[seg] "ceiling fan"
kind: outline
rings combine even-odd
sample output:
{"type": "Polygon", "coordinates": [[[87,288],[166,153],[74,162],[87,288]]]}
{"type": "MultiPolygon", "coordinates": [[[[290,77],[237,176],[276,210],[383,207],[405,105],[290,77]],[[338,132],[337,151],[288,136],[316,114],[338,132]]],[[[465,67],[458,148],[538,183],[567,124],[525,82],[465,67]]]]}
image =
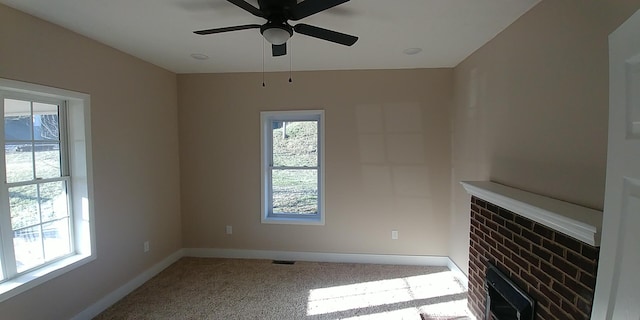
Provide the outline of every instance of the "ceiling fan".
{"type": "Polygon", "coordinates": [[[292,26],[287,22],[290,20],[296,21],[344,3],[350,0],[305,0],[299,3],[295,0],[258,0],[259,9],[244,0],[226,0],[229,2],[258,17],[264,18],[268,21],[263,25],[255,24],[251,24],[194,31],[195,34],[204,35],[249,29],[259,29],[264,38],[272,45],[272,53],[273,57],[286,55],[287,51],[286,42],[293,35],[294,31],[298,33],[328,41],[348,46],[353,45],[358,39],[358,37],[322,28],[301,23],[292,26]]]}

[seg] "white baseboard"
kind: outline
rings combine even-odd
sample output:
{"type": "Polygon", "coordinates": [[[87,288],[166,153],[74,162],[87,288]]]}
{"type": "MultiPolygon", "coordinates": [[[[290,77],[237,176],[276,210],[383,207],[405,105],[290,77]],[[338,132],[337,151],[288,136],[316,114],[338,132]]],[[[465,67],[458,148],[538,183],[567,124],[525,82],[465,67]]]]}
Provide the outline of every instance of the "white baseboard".
{"type": "Polygon", "coordinates": [[[122,286],[107,295],[72,318],[72,320],[80,320],[91,319],[124,297],[182,257],[234,258],[239,259],[256,259],[302,261],[345,263],[393,264],[400,265],[445,266],[450,269],[466,288],[468,284],[468,278],[449,257],[439,256],[389,255],[369,254],[326,253],[252,250],[202,248],[185,248],[177,251],[122,286]]]}
{"type": "Polygon", "coordinates": [[[124,297],[169,266],[184,256],[184,249],[180,249],[142,273],[130,281],[107,295],[72,318],[72,320],[80,320],[91,319],[124,297]]]}
{"type": "Polygon", "coordinates": [[[303,252],[277,251],[253,250],[225,249],[205,248],[184,248],[184,256],[191,257],[203,257],[253,259],[281,260],[323,262],[348,263],[394,264],[403,265],[446,266],[449,266],[449,257],[437,256],[390,255],[366,254],[325,253],[303,252]]]}

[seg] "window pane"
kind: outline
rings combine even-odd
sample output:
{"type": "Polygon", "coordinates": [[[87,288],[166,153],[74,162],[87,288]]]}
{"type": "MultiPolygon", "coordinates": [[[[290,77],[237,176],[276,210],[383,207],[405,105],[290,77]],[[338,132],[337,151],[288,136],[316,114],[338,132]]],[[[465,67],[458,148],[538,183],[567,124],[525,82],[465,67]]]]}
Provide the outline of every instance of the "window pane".
{"type": "Polygon", "coordinates": [[[49,261],[62,256],[69,254],[71,251],[69,229],[69,220],[67,218],[43,224],[43,235],[44,241],[45,259],[49,261]]]}
{"type": "Polygon", "coordinates": [[[33,103],[33,118],[34,140],[38,141],[40,140],[55,141],[59,141],[59,132],[58,109],[57,105],[38,103],[33,103]]]}
{"type": "Polygon", "coordinates": [[[274,121],[272,124],[273,148],[273,166],[277,167],[286,166],[302,167],[306,166],[311,167],[316,167],[318,162],[318,130],[317,121],[305,121],[283,122],[274,121]]]}
{"type": "Polygon", "coordinates": [[[28,143],[29,144],[17,144],[5,145],[5,150],[11,149],[5,153],[6,164],[6,178],[8,183],[33,180],[34,176],[32,144],[28,143]]]}
{"type": "Polygon", "coordinates": [[[298,214],[318,214],[318,185],[317,170],[272,170],[272,182],[273,214],[291,213],[298,214]]]}
{"type": "MultiPolygon", "coordinates": [[[[43,222],[54,220],[61,218],[68,217],[69,213],[68,214],[67,192],[66,181],[57,181],[53,182],[40,184],[40,208],[43,222]]],[[[46,240],[46,233],[45,238],[46,240]]]]}
{"type": "Polygon", "coordinates": [[[28,185],[26,186],[21,186],[9,188],[9,196],[12,230],[17,230],[29,226],[40,223],[40,218],[38,210],[37,185],[28,185]]]}
{"type": "Polygon", "coordinates": [[[9,99],[5,99],[4,102],[5,140],[12,140],[27,141],[32,140],[32,128],[31,105],[30,101],[25,101],[9,99]]]}
{"type": "Polygon", "coordinates": [[[55,143],[38,143],[34,145],[35,149],[35,159],[36,177],[43,179],[61,177],[61,159],[59,143],[55,143]]]}
{"type": "Polygon", "coordinates": [[[14,231],[14,247],[16,259],[17,272],[22,272],[44,263],[44,258],[40,230],[40,226],[33,227],[14,231]]]}

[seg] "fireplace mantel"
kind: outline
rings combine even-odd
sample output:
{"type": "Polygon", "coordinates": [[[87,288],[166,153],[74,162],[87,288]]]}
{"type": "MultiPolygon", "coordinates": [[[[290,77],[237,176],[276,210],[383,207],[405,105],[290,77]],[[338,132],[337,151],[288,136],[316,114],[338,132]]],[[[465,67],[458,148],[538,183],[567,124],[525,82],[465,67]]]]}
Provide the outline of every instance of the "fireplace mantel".
{"type": "Polygon", "coordinates": [[[566,202],[525,191],[489,181],[463,181],[461,183],[468,193],[489,202],[544,225],[552,229],[570,236],[595,247],[600,247],[602,212],[566,202]]]}

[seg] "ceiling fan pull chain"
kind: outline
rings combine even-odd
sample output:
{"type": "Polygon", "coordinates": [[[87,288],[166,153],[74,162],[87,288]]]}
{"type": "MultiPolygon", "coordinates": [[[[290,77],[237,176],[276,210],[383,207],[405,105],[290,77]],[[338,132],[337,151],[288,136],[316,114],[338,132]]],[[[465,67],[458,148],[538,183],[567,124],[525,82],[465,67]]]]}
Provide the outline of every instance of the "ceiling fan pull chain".
{"type": "Polygon", "coordinates": [[[292,59],[293,49],[293,45],[290,45],[289,53],[290,61],[289,79],[288,82],[291,83],[292,83],[292,59]]]}
{"type": "Polygon", "coordinates": [[[264,46],[265,48],[265,41],[263,37],[262,52],[262,86],[265,87],[265,66],[264,68],[265,62],[265,51],[264,46]]]}

